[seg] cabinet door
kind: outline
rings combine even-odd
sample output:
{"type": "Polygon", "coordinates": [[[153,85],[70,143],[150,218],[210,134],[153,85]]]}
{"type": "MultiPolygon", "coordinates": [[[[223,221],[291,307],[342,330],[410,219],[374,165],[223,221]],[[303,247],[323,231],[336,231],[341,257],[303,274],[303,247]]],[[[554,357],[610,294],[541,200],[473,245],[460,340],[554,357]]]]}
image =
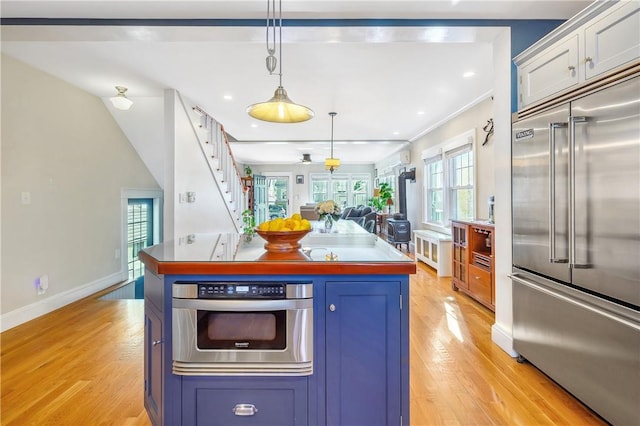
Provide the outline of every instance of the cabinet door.
{"type": "Polygon", "coordinates": [[[162,404],[163,398],[162,371],[163,367],[163,343],[162,322],[158,314],[151,308],[147,305],[145,308],[145,329],[144,362],[144,404],[150,417],[152,424],[157,425],[163,424],[163,420],[162,416],[163,410],[162,404]]]}
{"type": "Polygon", "coordinates": [[[326,373],[326,423],[330,425],[383,425],[400,424],[401,408],[401,367],[400,356],[401,348],[400,283],[390,282],[328,282],[326,286],[326,373]]]}
{"type": "Polygon", "coordinates": [[[587,79],[596,76],[640,57],[640,3],[636,1],[623,2],[618,6],[613,6],[611,11],[585,28],[585,74],[587,79]]]}
{"type": "Polygon", "coordinates": [[[468,249],[467,245],[468,235],[468,225],[452,222],[452,233],[453,237],[452,252],[452,287],[455,291],[458,288],[468,288],[467,279],[468,249]]]}
{"type": "Polygon", "coordinates": [[[578,53],[579,41],[578,34],[574,34],[552,46],[542,54],[521,66],[518,72],[519,84],[519,109],[523,107],[579,83],[578,66],[578,53]]]}
{"type": "Polygon", "coordinates": [[[229,379],[225,378],[197,377],[184,378],[182,386],[183,411],[181,424],[192,426],[264,426],[268,425],[287,426],[303,426],[308,424],[307,415],[307,377],[270,378],[259,378],[253,377],[229,379]]]}

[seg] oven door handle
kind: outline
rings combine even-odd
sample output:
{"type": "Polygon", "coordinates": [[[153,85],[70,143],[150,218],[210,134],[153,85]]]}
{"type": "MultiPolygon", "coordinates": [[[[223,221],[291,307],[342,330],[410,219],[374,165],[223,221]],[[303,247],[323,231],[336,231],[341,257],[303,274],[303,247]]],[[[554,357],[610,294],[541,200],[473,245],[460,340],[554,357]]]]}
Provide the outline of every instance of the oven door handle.
{"type": "Polygon", "coordinates": [[[274,300],[234,300],[190,299],[179,299],[173,298],[173,308],[190,309],[210,311],[268,311],[285,310],[308,309],[312,308],[313,304],[313,299],[296,299],[274,300]]]}

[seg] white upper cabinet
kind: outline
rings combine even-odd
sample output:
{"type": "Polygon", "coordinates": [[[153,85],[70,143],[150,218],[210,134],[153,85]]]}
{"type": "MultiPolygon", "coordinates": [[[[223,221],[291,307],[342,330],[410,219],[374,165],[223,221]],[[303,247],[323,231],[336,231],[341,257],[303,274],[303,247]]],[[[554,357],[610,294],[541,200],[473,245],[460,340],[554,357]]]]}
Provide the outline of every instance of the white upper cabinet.
{"type": "Polygon", "coordinates": [[[585,26],[585,51],[584,62],[586,79],[594,77],[640,57],[640,1],[621,2],[620,7],[607,13],[592,23],[585,26]]]}
{"type": "Polygon", "coordinates": [[[579,80],[578,75],[578,62],[579,36],[575,34],[559,42],[518,68],[519,103],[520,107],[529,104],[577,84],[579,80]]]}
{"type": "Polygon", "coordinates": [[[615,70],[640,58],[640,0],[623,0],[619,2],[615,1],[595,2],[573,18],[566,22],[519,55],[514,60],[518,68],[518,109],[522,109],[540,101],[547,100],[556,95],[573,90],[582,83],[604,76],[615,70]]]}

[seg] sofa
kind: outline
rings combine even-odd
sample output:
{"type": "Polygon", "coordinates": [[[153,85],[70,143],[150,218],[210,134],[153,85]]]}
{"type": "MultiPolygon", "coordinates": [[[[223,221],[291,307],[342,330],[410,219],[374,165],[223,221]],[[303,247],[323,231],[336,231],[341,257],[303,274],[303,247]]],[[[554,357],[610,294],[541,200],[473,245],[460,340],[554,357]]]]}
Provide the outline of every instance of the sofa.
{"type": "Polygon", "coordinates": [[[319,220],[319,215],[316,211],[315,209],[317,204],[313,203],[308,203],[310,204],[302,205],[300,207],[300,214],[303,219],[312,220],[319,220]]]}
{"type": "Polygon", "coordinates": [[[376,212],[372,208],[368,206],[365,207],[361,206],[356,207],[349,207],[344,209],[342,218],[348,220],[352,220],[357,222],[360,226],[364,227],[368,222],[376,220],[376,212]]]}

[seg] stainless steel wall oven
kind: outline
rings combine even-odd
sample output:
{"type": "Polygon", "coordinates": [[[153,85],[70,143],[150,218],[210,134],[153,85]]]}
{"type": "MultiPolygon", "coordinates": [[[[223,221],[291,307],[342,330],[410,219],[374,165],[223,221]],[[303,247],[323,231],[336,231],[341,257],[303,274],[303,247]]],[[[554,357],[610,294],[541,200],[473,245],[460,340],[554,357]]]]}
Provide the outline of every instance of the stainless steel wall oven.
{"type": "Polygon", "coordinates": [[[173,373],[183,375],[272,375],[277,376],[310,375],[313,371],[313,304],[311,283],[214,281],[177,281],[172,286],[173,352],[173,373]]]}

